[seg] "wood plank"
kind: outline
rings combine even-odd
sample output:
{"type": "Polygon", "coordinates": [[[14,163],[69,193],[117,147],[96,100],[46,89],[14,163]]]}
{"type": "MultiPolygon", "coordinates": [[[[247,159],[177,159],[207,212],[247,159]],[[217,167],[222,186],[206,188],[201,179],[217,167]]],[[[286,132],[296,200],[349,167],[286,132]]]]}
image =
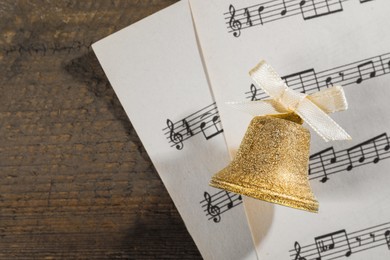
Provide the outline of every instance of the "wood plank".
{"type": "Polygon", "coordinates": [[[67,1],[23,1],[5,0],[0,3],[0,184],[0,259],[52,259],[65,258],[90,259],[115,258],[138,259],[201,259],[199,253],[141,143],[105,76],[90,46],[94,42],[151,14],[174,3],[176,0],[112,1],[99,0],[67,1]]]}

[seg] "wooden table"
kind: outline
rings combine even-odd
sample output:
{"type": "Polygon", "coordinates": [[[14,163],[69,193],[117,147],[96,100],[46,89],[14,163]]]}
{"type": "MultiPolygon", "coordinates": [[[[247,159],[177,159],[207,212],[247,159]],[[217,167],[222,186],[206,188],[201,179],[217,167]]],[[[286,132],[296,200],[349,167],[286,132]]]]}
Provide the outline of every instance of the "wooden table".
{"type": "Polygon", "coordinates": [[[200,259],[200,255],[186,228],[132,126],[106,78],[90,46],[94,42],[151,14],[174,3],[176,0],[70,1],[29,1],[1,0],[0,5],[0,198],[0,259],[59,259],[125,258],[130,259],[200,259]]]}

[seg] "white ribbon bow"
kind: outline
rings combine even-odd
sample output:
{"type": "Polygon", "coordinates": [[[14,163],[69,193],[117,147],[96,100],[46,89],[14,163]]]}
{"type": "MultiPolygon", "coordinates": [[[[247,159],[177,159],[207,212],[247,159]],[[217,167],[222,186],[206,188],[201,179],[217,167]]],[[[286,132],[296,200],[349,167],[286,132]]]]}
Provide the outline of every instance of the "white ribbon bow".
{"type": "Polygon", "coordinates": [[[351,138],[346,131],[339,126],[336,122],[326,114],[344,110],[348,107],[344,92],[342,86],[335,86],[325,90],[309,95],[304,94],[290,89],[269,64],[262,60],[257,66],[250,71],[251,77],[272,99],[262,101],[240,102],[231,102],[227,104],[232,105],[240,110],[245,111],[253,115],[270,114],[291,112],[295,112],[317,132],[325,141],[334,140],[350,140],[351,138]]]}

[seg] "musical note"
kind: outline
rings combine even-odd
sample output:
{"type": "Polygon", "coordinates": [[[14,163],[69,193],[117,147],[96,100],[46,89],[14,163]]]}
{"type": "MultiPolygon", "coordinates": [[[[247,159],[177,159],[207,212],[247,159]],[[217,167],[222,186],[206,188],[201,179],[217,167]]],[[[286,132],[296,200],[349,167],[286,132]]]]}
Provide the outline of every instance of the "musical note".
{"type": "Polygon", "coordinates": [[[387,245],[389,250],[390,250],[390,230],[386,230],[386,232],[384,234],[387,245]]]}
{"type": "Polygon", "coordinates": [[[349,164],[346,169],[348,171],[352,170],[354,166],[353,163],[351,156],[351,151],[355,150],[355,149],[359,148],[361,154],[358,161],[361,163],[364,162],[365,158],[363,148],[361,144],[357,145],[348,149],[347,148],[347,152],[349,163],[349,164]]]}
{"type": "MultiPolygon", "coordinates": [[[[287,84],[295,90],[307,92],[313,92],[325,86],[323,83],[319,88],[317,77],[321,82],[325,82],[328,77],[333,78],[331,83],[328,79],[328,84],[340,82],[340,78],[341,76],[341,81],[346,80],[342,85],[348,85],[356,83],[353,77],[346,77],[345,74],[349,75],[351,74],[345,72],[352,69],[356,69],[358,65],[362,65],[362,61],[356,61],[356,62],[319,72],[314,72],[314,68],[306,71],[311,71],[313,75],[309,76],[301,74],[305,71],[290,75],[284,76],[287,84]],[[301,73],[300,77],[297,75],[295,81],[292,77],[301,73]],[[334,74],[334,77],[329,76],[334,74]],[[305,83],[302,85],[302,80],[305,83]],[[334,79],[337,82],[333,82],[334,79]]],[[[265,93],[260,91],[251,83],[250,90],[244,93],[249,95],[246,97],[251,100],[258,100],[268,97],[265,93]]],[[[376,62],[381,59],[388,69],[382,71],[386,74],[390,74],[390,52],[377,56],[364,59],[365,60],[369,59],[376,62]]],[[[199,119],[204,112],[212,110],[214,115],[218,115],[218,111],[215,102],[190,115],[192,116],[197,114],[199,119]]],[[[179,141],[180,139],[180,134],[176,135],[171,135],[174,133],[167,127],[162,130],[171,144],[172,140],[175,136],[180,148],[181,146],[179,141]]],[[[193,135],[190,134],[196,135],[202,131],[194,131],[194,128],[191,132],[185,126],[183,127],[187,130],[187,134],[184,134],[182,142],[193,135]]],[[[191,122],[191,127],[197,123],[191,122]]]]}
{"type": "Polygon", "coordinates": [[[369,67],[369,70],[373,70],[369,73],[369,77],[371,78],[375,77],[376,73],[376,70],[373,61],[369,61],[364,63],[363,63],[357,66],[359,75],[359,77],[356,81],[357,84],[359,84],[363,82],[363,77],[362,70],[365,70],[365,67],[369,67]]]}
{"type": "MultiPolygon", "coordinates": [[[[203,133],[203,134],[207,141],[208,140],[213,137],[223,132],[223,129],[219,129],[219,128],[217,125],[219,118],[219,116],[217,115],[213,117],[211,121],[215,129],[211,129],[214,131],[210,134],[206,134],[206,130],[210,128],[212,126],[206,127],[207,123],[206,122],[202,122],[200,125],[201,130],[203,133]]],[[[207,112],[201,116],[201,120],[202,118],[206,118],[212,113],[207,112]]]]}
{"type": "Polygon", "coordinates": [[[374,148],[376,155],[376,156],[373,161],[374,164],[375,162],[375,164],[379,162],[380,158],[379,152],[377,147],[376,140],[373,141],[374,148]]]}
{"type": "MultiPolygon", "coordinates": [[[[315,77],[303,77],[304,85],[304,91],[307,93],[312,93],[324,88],[340,83],[344,86],[353,84],[357,83],[359,76],[357,67],[368,60],[374,61],[372,62],[377,65],[380,61],[381,66],[381,70],[378,70],[378,65],[376,70],[375,77],[383,75],[390,73],[390,53],[387,53],[377,56],[363,59],[363,61],[358,61],[344,65],[318,72],[315,72],[315,77]],[[321,84],[319,86],[318,82],[321,84]],[[316,79],[318,79],[317,83],[316,79]]],[[[287,79],[287,84],[295,90],[299,91],[303,91],[301,84],[299,84],[299,79],[297,76],[294,83],[291,79],[287,79]]],[[[256,97],[257,100],[267,98],[267,94],[261,90],[257,90],[256,97]]],[[[363,75],[364,80],[371,79],[368,75],[362,67],[361,72],[363,75]]],[[[248,90],[245,94],[249,94],[245,98],[253,99],[252,92],[248,90]]],[[[281,77],[286,79],[289,75],[281,77]]]]}
{"type": "Polygon", "coordinates": [[[285,76],[281,77],[285,82],[288,86],[296,90],[300,90],[302,93],[306,93],[307,88],[306,85],[312,85],[314,84],[319,91],[320,89],[316,74],[313,68],[299,72],[295,73],[285,76]]]}
{"type": "MultiPolygon", "coordinates": [[[[216,193],[212,195],[208,194],[204,194],[205,199],[199,202],[204,209],[205,207],[204,211],[207,212],[206,216],[210,216],[211,215],[213,217],[208,217],[209,221],[215,217],[208,211],[212,211],[215,216],[218,212],[218,218],[221,218],[220,217],[223,213],[228,212],[233,208],[241,204],[242,204],[242,196],[239,194],[237,194],[222,190],[221,190],[216,193]]],[[[215,221],[213,222],[217,223],[219,222],[215,221]]]]}
{"type": "MultiPolygon", "coordinates": [[[[336,160],[336,155],[333,147],[329,147],[321,151],[310,156],[310,160],[312,160],[318,157],[319,159],[320,164],[322,168],[324,176],[320,181],[323,183],[324,183],[328,180],[329,180],[327,173],[327,172],[323,158],[323,155],[329,152],[332,156],[330,160],[329,160],[331,164],[335,163],[337,159],[336,160]]],[[[312,164],[309,164],[309,175],[311,174],[311,170],[312,164]]]]}
{"type": "Polygon", "coordinates": [[[176,145],[176,149],[181,150],[183,147],[183,137],[180,133],[176,133],[174,130],[174,125],[172,121],[168,119],[167,119],[166,123],[169,129],[170,129],[170,133],[169,137],[172,142],[176,145]]]}
{"type": "Polygon", "coordinates": [[[333,78],[329,76],[328,78],[327,76],[325,83],[326,81],[326,87],[329,88],[329,85],[333,86],[332,79],[333,78]]]}
{"type": "Polygon", "coordinates": [[[343,72],[339,72],[339,76],[340,76],[342,81],[344,81],[344,73],[343,72]]]}
{"type": "Polygon", "coordinates": [[[294,260],[306,260],[306,258],[301,256],[300,257],[301,248],[300,244],[296,241],[294,244],[294,246],[296,253],[294,260]]]}
{"type": "Polygon", "coordinates": [[[319,236],[315,238],[315,243],[318,253],[319,257],[315,258],[319,260],[322,259],[322,253],[333,250],[337,249],[339,252],[341,248],[345,256],[349,257],[352,253],[349,241],[347,234],[345,230],[338,230],[340,231],[333,232],[325,235],[319,236]],[[339,246],[336,246],[335,237],[340,241],[338,245],[339,246]],[[340,239],[341,236],[345,239],[342,241],[340,239]],[[342,243],[346,240],[346,244],[342,243]],[[347,246],[347,248],[343,247],[347,246]]]}
{"type": "Polygon", "coordinates": [[[261,13],[263,12],[265,8],[263,7],[265,6],[260,6],[257,11],[258,11],[259,20],[261,25],[263,25],[263,21],[261,13]]]}
{"type": "Polygon", "coordinates": [[[250,89],[250,90],[252,94],[251,101],[255,101],[259,99],[256,98],[257,93],[257,89],[255,85],[253,84],[251,84],[250,89]]]}
{"type": "MultiPolygon", "coordinates": [[[[259,4],[251,5],[237,10],[237,14],[234,7],[230,3],[228,12],[224,13],[224,17],[228,33],[232,33],[236,37],[240,36],[242,30],[251,27],[280,20],[291,16],[300,15],[302,16],[304,20],[308,20],[319,17],[336,13],[343,11],[342,1],[343,2],[347,0],[273,0],[271,1],[266,1],[259,4]],[[255,19],[248,20],[248,17],[253,18],[256,11],[260,21],[257,23],[255,19]],[[267,9],[266,15],[262,15],[265,9],[267,9]],[[245,17],[247,18],[246,22],[241,22],[245,17]],[[276,4],[275,2],[281,2],[276,4]]],[[[373,1],[371,0],[360,0],[363,1],[373,1]]]]}
{"type": "Polygon", "coordinates": [[[246,21],[246,25],[250,26],[248,27],[252,26],[252,24],[250,12],[248,9],[249,8],[245,8],[244,12],[244,16],[245,16],[247,20],[246,21]]]}
{"type": "Polygon", "coordinates": [[[350,171],[355,167],[370,163],[378,163],[380,160],[390,158],[388,155],[390,150],[390,142],[387,133],[383,133],[366,141],[347,149],[337,152],[328,148],[316,154],[310,155],[309,172],[310,180],[321,178],[321,182],[325,182],[329,179],[328,176],[346,170],[350,171]],[[347,157],[347,160],[342,159],[336,164],[338,157],[347,157]],[[325,152],[330,153],[330,158],[325,152]],[[321,154],[321,159],[319,155],[319,154],[321,154]],[[361,164],[357,164],[358,161],[361,164]]]}
{"type": "Polygon", "coordinates": [[[202,122],[202,118],[207,112],[210,116],[214,116],[218,115],[217,107],[215,103],[213,103],[199,110],[180,120],[175,123],[168,119],[166,123],[168,125],[162,129],[167,140],[171,147],[176,146],[176,148],[180,150],[183,148],[183,142],[190,138],[203,132],[199,130],[202,122]]]}
{"type": "Polygon", "coordinates": [[[242,25],[240,21],[235,19],[235,9],[233,5],[230,5],[229,8],[229,12],[231,16],[230,18],[229,25],[232,30],[233,30],[233,34],[235,37],[239,37],[241,34],[241,29],[242,25]]]}
{"type": "Polygon", "coordinates": [[[287,11],[285,0],[282,0],[283,7],[284,7],[282,11],[280,12],[281,16],[282,16],[286,15],[287,11]]]}
{"type": "Polygon", "coordinates": [[[319,246],[320,251],[322,252],[326,252],[326,251],[334,249],[335,245],[333,236],[331,236],[331,243],[327,245],[326,246],[323,240],[316,241],[318,246],[319,246]]]}
{"type": "Polygon", "coordinates": [[[188,136],[192,136],[194,135],[187,121],[185,120],[187,119],[183,119],[182,121],[183,123],[183,127],[186,129],[187,133],[188,136]]]}
{"type": "Polygon", "coordinates": [[[303,0],[299,3],[300,9],[301,7],[301,13],[302,11],[303,5],[304,7],[306,3],[306,2],[307,1],[303,0]]]}
{"type": "MultiPolygon", "coordinates": [[[[349,162],[347,170],[349,171],[353,168],[360,165],[354,165],[353,154],[354,154],[353,150],[358,149],[359,157],[358,161],[363,162],[371,158],[375,158],[371,161],[376,164],[380,158],[379,156],[382,156],[387,153],[380,154],[380,150],[386,151],[390,151],[390,142],[387,134],[384,133],[368,140],[348,149],[343,150],[336,153],[333,147],[328,148],[310,156],[309,170],[310,180],[321,178],[320,182],[324,183],[329,179],[328,175],[346,170],[344,160],[337,160],[338,157],[347,155],[349,159],[349,162]],[[379,152],[374,156],[372,156],[372,148],[376,149],[375,152],[379,152]],[[372,147],[362,147],[372,143],[372,147]],[[320,169],[317,171],[313,172],[312,169],[320,169]],[[320,167],[316,166],[320,162],[320,167]],[[329,166],[332,164],[337,164],[334,166],[329,166]],[[315,160],[318,156],[319,160],[315,160]]],[[[241,204],[241,202],[237,203],[237,200],[241,201],[242,199],[240,194],[237,199],[233,199],[235,195],[231,196],[227,192],[225,196],[219,196],[219,198],[226,197],[230,201],[225,206],[229,209],[237,205],[241,204]]],[[[212,195],[212,197],[216,196],[224,191],[221,191],[216,194],[212,195]]],[[[355,238],[359,243],[360,237],[355,238]]],[[[390,158],[390,157],[383,157],[386,158],[390,158]]]]}
{"type": "Polygon", "coordinates": [[[300,9],[304,20],[306,20],[311,19],[343,11],[342,2],[341,0],[310,0],[311,5],[307,5],[307,1],[303,0],[302,0],[299,5],[300,5],[300,9]],[[330,1],[333,3],[329,4],[329,2],[330,1]]]}
{"type": "Polygon", "coordinates": [[[354,254],[378,247],[379,246],[386,245],[390,251],[390,221],[379,225],[375,225],[371,227],[362,229],[358,231],[347,234],[344,229],[314,238],[315,243],[310,245],[303,246],[305,252],[302,252],[300,245],[295,242],[294,249],[289,250],[291,257],[296,257],[293,259],[301,259],[302,256],[312,259],[320,260],[324,258],[327,259],[336,259],[350,256],[354,254]],[[383,238],[376,235],[376,232],[383,232],[383,238]],[[354,242],[350,244],[349,236],[354,242]],[[317,251],[318,256],[315,256],[315,251],[317,251]],[[387,241],[384,244],[383,241],[387,241]],[[353,248],[354,252],[351,252],[353,248]]]}
{"type": "Polygon", "coordinates": [[[206,192],[204,192],[204,197],[207,202],[207,212],[213,217],[213,221],[216,223],[220,222],[221,218],[220,213],[220,208],[217,206],[212,204],[212,200],[210,194],[206,192]]]}
{"type": "Polygon", "coordinates": [[[325,183],[329,180],[329,176],[338,173],[346,171],[344,170],[350,171],[354,168],[370,163],[377,163],[383,159],[390,159],[390,142],[387,133],[383,133],[366,141],[352,147],[337,152],[331,147],[311,155],[309,159],[309,180],[319,179],[320,183],[325,183]],[[337,159],[341,157],[341,161],[337,159]],[[361,164],[357,164],[358,161],[361,164]]]}
{"type": "Polygon", "coordinates": [[[371,233],[369,234],[370,236],[373,240],[374,243],[375,241],[375,233],[371,233]]]}
{"type": "Polygon", "coordinates": [[[347,149],[347,154],[349,162],[347,169],[349,172],[354,167],[353,162],[351,156],[351,152],[355,150],[360,150],[359,154],[360,154],[358,161],[359,163],[363,163],[364,162],[366,158],[365,157],[364,146],[368,146],[368,145],[372,144],[372,148],[374,148],[374,151],[376,155],[373,160],[373,163],[378,163],[380,159],[379,148],[378,150],[377,142],[382,139],[386,139],[386,144],[384,148],[385,151],[388,151],[390,148],[390,144],[389,139],[386,133],[382,133],[384,134],[379,135],[364,142],[347,149]]]}
{"type": "Polygon", "coordinates": [[[233,207],[233,201],[229,193],[230,192],[225,191],[226,193],[226,195],[229,201],[227,204],[227,208],[230,209],[233,207]]]}

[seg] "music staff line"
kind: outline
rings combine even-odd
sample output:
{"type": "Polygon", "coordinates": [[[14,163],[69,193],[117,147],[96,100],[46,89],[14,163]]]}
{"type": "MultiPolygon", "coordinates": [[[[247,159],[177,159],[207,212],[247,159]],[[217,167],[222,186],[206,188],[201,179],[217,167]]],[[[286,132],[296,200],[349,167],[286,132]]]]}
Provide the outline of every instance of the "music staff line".
{"type": "Polygon", "coordinates": [[[319,260],[326,258],[327,260],[350,256],[357,253],[381,246],[387,245],[387,246],[390,251],[390,222],[353,232],[347,233],[344,229],[334,232],[319,236],[314,238],[314,243],[312,244],[301,247],[297,240],[294,244],[294,249],[289,250],[290,256],[293,259],[308,260],[312,259],[319,260]]]}
{"type": "MultiPolygon", "coordinates": [[[[277,6],[281,6],[280,10],[285,9],[284,6],[283,1],[286,5],[286,7],[290,7],[294,5],[289,5],[289,3],[296,2],[294,3],[299,3],[303,1],[301,0],[284,0],[286,1],[280,0],[268,0],[268,1],[257,4],[236,9],[236,11],[240,11],[244,12],[246,8],[247,9],[258,9],[259,6],[273,7],[277,6]]],[[[318,0],[316,1],[320,3],[325,2],[325,0],[318,0]]],[[[331,1],[335,2],[339,2],[339,0],[328,0],[328,2],[331,1]]],[[[225,15],[229,15],[230,13],[231,12],[226,12],[222,14],[225,15]]],[[[340,0],[343,2],[350,1],[348,0],[340,0]]],[[[228,18],[230,17],[225,17],[226,20],[230,19],[228,18]]],[[[368,0],[371,1],[375,1],[373,0],[368,0]]],[[[312,0],[307,0],[310,1],[312,0]]]]}
{"type": "Polygon", "coordinates": [[[200,133],[203,133],[203,135],[206,140],[210,139],[219,134],[223,132],[221,125],[216,103],[215,102],[210,105],[200,110],[181,120],[174,123],[167,118],[167,127],[163,128],[164,134],[168,136],[166,138],[171,147],[175,146],[180,151],[183,147],[183,142],[188,139],[200,133]]]}
{"type": "Polygon", "coordinates": [[[227,28],[228,33],[233,33],[234,37],[239,37],[241,35],[241,31],[252,27],[262,25],[289,17],[298,15],[302,15],[303,20],[308,20],[343,11],[342,3],[350,0],[316,0],[312,1],[308,0],[283,0],[275,1],[276,0],[241,8],[236,10],[233,5],[229,5],[229,11],[223,14],[227,28]]]}
{"type": "MultiPolygon", "coordinates": [[[[339,170],[334,172],[326,173],[328,174],[324,175],[320,172],[317,172],[321,174],[321,176],[314,177],[310,177],[311,175],[310,173],[309,178],[309,180],[312,180],[320,178],[322,179],[320,181],[324,183],[325,182],[328,180],[329,180],[329,178],[325,176],[329,176],[340,172],[344,170],[343,168],[343,170],[339,170]]],[[[364,165],[372,163],[373,162],[366,161],[368,162],[361,163],[358,165],[354,166],[355,168],[357,167],[364,166],[364,165]]],[[[380,159],[383,160],[390,158],[390,155],[386,156],[384,156],[380,159]]],[[[369,159],[376,158],[376,156],[371,156],[366,159],[369,159]]],[[[351,163],[347,163],[342,166],[349,166],[350,164],[351,163]]],[[[333,168],[329,168],[329,170],[338,169],[335,167],[333,168]]],[[[389,153],[383,153],[379,155],[381,156],[389,153]]],[[[358,157],[359,159],[360,157],[360,156],[358,157]]],[[[353,157],[356,158],[358,158],[357,157],[353,157]]],[[[356,161],[358,161],[357,159],[356,161]]]]}
{"type": "MultiPolygon", "coordinates": [[[[288,75],[282,77],[289,87],[304,93],[312,93],[337,84],[348,85],[355,84],[359,84],[364,81],[390,73],[390,52],[380,55],[364,59],[344,65],[336,67],[316,73],[314,69],[310,69],[288,75]]],[[[162,129],[171,147],[175,146],[179,150],[183,148],[184,141],[202,132],[207,140],[223,132],[220,124],[218,110],[215,102],[174,123],[168,119],[171,124],[162,129]],[[212,133],[207,135],[207,131],[212,133]],[[213,121],[216,117],[217,121],[213,121]]],[[[266,94],[258,89],[252,84],[249,91],[244,93],[250,95],[245,98],[252,100],[258,100],[266,98],[266,94]]]]}
{"type": "MultiPolygon", "coordinates": [[[[330,175],[346,171],[349,172],[355,168],[372,163],[375,164],[386,159],[390,158],[390,142],[387,133],[383,133],[346,149],[335,151],[332,146],[311,155],[309,159],[309,180],[313,181],[320,178],[320,182],[325,183],[330,179],[330,175]]],[[[213,222],[219,222],[223,213],[242,203],[242,197],[237,194],[221,190],[212,195],[206,192],[205,198],[200,203],[209,220],[217,217],[218,221],[213,222]],[[234,197],[238,197],[234,201],[233,207],[230,206],[234,197]],[[216,211],[210,211],[211,208],[216,211]]]]}
{"type": "MultiPolygon", "coordinates": [[[[372,243],[371,238],[368,238],[354,242],[352,242],[348,247],[348,243],[345,240],[340,243],[339,247],[341,247],[342,248],[338,251],[333,252],[329,254],[321,254],[321,258],[318,257],[318,252],[317,248],[311,249],[308,251],[317,251],[306,255],[305,259],[308,260],[310,259],[319,260],[326,257],[332,257],[330,258],[325,258],[328,260],[336,259],[341,257],[350,255],[354,254],[374,248],[381,246],[387,245],[388,244],[386,239],[385,237],[381,239],[378,239],[374,242],[378,242],[380,243],[358,250],[353,250],[357,248],[363,247],[372,243]],[[368,243],[367,243],[359,244],[359,241],[360,243],[363,241],[368,241],[368,243]],[[358,244],[360,245],[358,245],[354,246],[354,244],[358,244]],[[313,257],[314,258],[309,258],[309,257],[313,257]]],[[[337,241],[335,237],[333,242],[337,243],[337,241]]],[[[294,257],[297,255],[293,255],[294,257]]],[[[342,236],[338,237],[341,238],[342,236]]],[[[291,254],[290,257],[292,256],[291,254]]]]}
{"type": "Polygon", "coordinates": [[[220,221],[220,215],[229,210],[241,204],[242,203],[242,199],[241,195],[221,190],[221,191],[218,192],[211,196],[206,191],[204,194],[205,199],[200,202],[202,208],[204,208],[203,211],[206,212],[206,217],[208,217],[208,220],[214,219],[216,223],[220,221]],[[217,208],[218,209],[213,211],[211,210],[210,209],[211,205],[217,208]],[[218,217],[216,216],[215,212],[218,212],[218,217]]]}
{"type": "Polygon", "coordinates": [[[309,169],[309,180],[312,180],[321,178],[320,182],[324,183],[329,180],[329,176],[344,171],[350,171],[354,168],[373,163],[377,163],[381,160],[390,158],[390,142],[387,133],[384,133],[377,136],[350,148],[335,152],[332,146],[310,156],[309,169]]]}
{"type": "MultiPolygon", "coordinates": [[[[331,86],[339,84],[344,86],[354,84],[360,84],[364,81],[373,78],[388,74],[390,73],[390,53],[386,53],[384,54],[365,59],[341,66],[318,72],[313,69],[310,69],[284,76],[282,78],[290,88],[305,93],[312,93],[331,86]]],[[[252,84],[249,91],[245,92],[247,99],[258,100],[268,97],[265,92],[257,88],[252,84]]]]}
{"type": "MultiPolygon", "coordinates": [[[[311,79],[310,76],[301,76],[302,80],[298,79],[294,79],[293,81],[299,81],[296,83],[290,83],[293,89],[298,90],[303,93],[313,93],[322,89],[323,88],[328,88],[339,83],[344,86],[353,84],[355,83],[360,84],[363,80],[363,78],[372,78],[381,76],[390,73],[386,71],[386,67],[382,71],[376,69],[380,67],[373,63],[375,65],[371,68],[365,68],[351,73],[341,72],[340,79],[336,80],[329,76],[330,74],[318,77],[313,76],[311,79]],[[325,81],[320,79],[325,77],[325,81]],[[380,71],[381,74],[378,74],[377,71],[380,71]],[[324,82],[326,84],[320,84],[324,82]],[[297,85],[299,87],[293,87],[297,85]],[[306,80],[305,78],[310,78],[306,80]]],[[[262,91],[258,89],[253,89],[254,85],[252,83],[250,92],[246,92],[246,94],[251,93],[251,96],[245,97],[253,101],[263,99],[269,97],[263,92],[257,93],[257,91],[262,91]]],[[[286,79],[285,75],[282,79],[286,79]]]]}
{"type": "MultiPolygon", "coordinates": [[[[174,123],[175,125],[178,124],[184,120],[185,120],[190,123],[201,116],[201,115],[210,113],[212,111],[215,109],[217,109],[216,103],[215,102],[199,110],[180,120],[174,123]]],[[[165,130],[164,135],[169,134],[169,127],[167,126],[162,129],[164,132],[165,130]]],[[[179,131],[181,131],[185,130],[184,126],[183,128],[184,129],[179,131]]],[[[195,123],[191,124],[194,125],[194,124],[195,123]]]]}

